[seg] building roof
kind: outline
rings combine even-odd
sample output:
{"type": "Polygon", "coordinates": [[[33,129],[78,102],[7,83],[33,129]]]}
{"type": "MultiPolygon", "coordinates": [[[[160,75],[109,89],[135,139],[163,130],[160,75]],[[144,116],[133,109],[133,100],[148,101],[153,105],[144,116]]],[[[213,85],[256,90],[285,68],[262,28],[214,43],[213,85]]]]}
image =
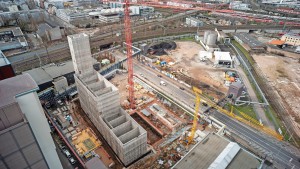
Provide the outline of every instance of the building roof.
{"type": "Polygon", "coordinates": [[[0,29],[1,34],[3,31],[3,33],[6,32],[12,32],[14,36],[23,36],[23,34],[20,28],[21,27],[10,27],[8,28],[4,28],[0,29]]]}
{"type": "Polygon", "coordinates": [[[215,60],[229,61],[233,60],[232,59],[230,55],[230,52],[226,52],[214,51],[215,60]]]}
{"type": "Polygon", "coordinates": [[[269,43],[269,44],[276,45],[282,45],[286,42],[285,41],[274,39],[275,40],[271,40],[269,43]]]}
{"type": "Polygon", "coordinates": [[[107,169],[107,168],[101,160],[97,157],[93,157],[93,158],[86,162],[85,165],[87,169],[107,169]]]}
{"type": "Polygon", "coordinates": [[[3,66],[11,64],[10,63],[9,61],[2,52],[0,49],[0,66],[3,66]]]}
{"type": "Polygon", "coordinates": [[[151,115],[151,113],[145,109],[144,108],[141,112],[146,116],[147,116],[147,117],[151,115]]]}
{"type": "Polygon", "coordinates": [[[39,68],[37,68],[23,72],[30,74],[34,80],[38,85],[48,82],[49,82],[56,78],[72,72],[74,72],[74,68],[71,60],[67,62],[57,65],[53,64],[49,64],[39,68]]]}
{"type": "MultiPolygon", "coordinates": [[[[195,145],[181,160],[177,162],[173,168],[174,169],[188,168],[191,169],[202,169],[213,168],[216,161],[217,162],[221,162],[225,168],[230,169],[234,167],[239,166],[237,168],[243,167],[244,168],[258,168],[260,164],[259,160],[253,155],[240,148],[240,150],[236,153],[232,151],[236,148],[230,149],[230,141],[227,140],[218,135],[214,134],[210,134],[200,142],[195,145]],[[221,157],[225,157],[220,161],[216,160],[221,159],[221,157]]],[[[236,144],[232,147],[236,147],[236,144]]]]}
{"type": "Polygon", "coordinates": [[[250,48],[254,49],[256,48],[260,48],[264,47],[264,44],[256,39],[256,38],[251,35],[247,33],[234,33],[234,36],[241,40],[244,44],[247,44],[250,48]]]}
{"type": "Polygon", "coordinates": [[[19,75],[14,77],[3,80],[0,81],[0,107],[2,107],[12,103],[15,102],[15,98],[17,95],[21,95],[31,91],[36,91],[38,90],[38,86],[37,85],[34,81],[32,77],[28,74],[22,74],[24,75],[19,75]]]}

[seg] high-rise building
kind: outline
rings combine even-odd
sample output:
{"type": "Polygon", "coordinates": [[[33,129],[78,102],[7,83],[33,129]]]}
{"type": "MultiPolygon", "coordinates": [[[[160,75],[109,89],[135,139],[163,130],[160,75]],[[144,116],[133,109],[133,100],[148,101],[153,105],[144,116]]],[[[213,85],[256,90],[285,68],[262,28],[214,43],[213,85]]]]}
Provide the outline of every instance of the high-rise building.
{"type": "Polygon", "coordinates": [[[39,88],[29,74],[24,74],[0,81],[0,169],[21,169],[25,168],[38,169],[63,169],[59,158],[57,154],[55,145],[50,133],[50,129],[42,107],[39,100],[36,92],[39,88]]]}
{"type": "Polygon", "coordinates": [[[87,34],[76,34],[68,37],[69,44],[75,71],[75,81],[81,106],[84,111],[88,116],[98,130],[103,136],[125,166],[129,165],[147,152],[147,132],[136,122],[132,119],[130,115],[123,110],[120,105],[120,98],[118,89],[95,70],[93,68],[92,62],[93,62],[90,51],[90,47],[88,41],[89,39],[87,34]]]}

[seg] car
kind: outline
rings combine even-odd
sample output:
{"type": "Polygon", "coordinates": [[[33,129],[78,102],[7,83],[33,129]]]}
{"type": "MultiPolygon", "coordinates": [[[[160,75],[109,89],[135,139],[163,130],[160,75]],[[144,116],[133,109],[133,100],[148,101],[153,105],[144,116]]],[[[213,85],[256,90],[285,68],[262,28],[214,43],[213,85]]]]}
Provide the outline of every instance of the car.
{"type": "Polygon", "coordinates": [[[162,76],[158,74],[157,76],[161,78],[162,76]]]}
{"type": "Polygon", "coordinates": [[[140,75],[141,77],[145,77],[144,76],[141,72],[140,75]]]}
{"type": "Polygon", "coordinates": [[[180,88],[179,89],[184,90],[186,89],[182,87],[178,87],[180,88]]]}
{"type": "Polygon", "coordinates": [[[59,148],[63,151],[66,150],[66,149],[65,145],[61,144],[59,144],[59,148]]]}
{"type": "Polygon", "coordinates": [[[73,157],[69,157],[71,158],[68,158],[71,164],[75,164],[76,162],[76,161],[73,157]]]}
{"type": "Polygon", "coordinates": [[[166,84],[163,80],[162,82],[161,80],[160,85],[166,86],[166,84]]]}
{"type": "Polygon", "coordinates": [[[63,149],[63,152],[68,158],[72,156],[71,155],[70,152],[66,149],[63,149]]]}
{"type": "Polygon", "coordinates": [[[208,106],[208,104],[204,102],[202,102],[202,105],[206,107],[208,106]]]}

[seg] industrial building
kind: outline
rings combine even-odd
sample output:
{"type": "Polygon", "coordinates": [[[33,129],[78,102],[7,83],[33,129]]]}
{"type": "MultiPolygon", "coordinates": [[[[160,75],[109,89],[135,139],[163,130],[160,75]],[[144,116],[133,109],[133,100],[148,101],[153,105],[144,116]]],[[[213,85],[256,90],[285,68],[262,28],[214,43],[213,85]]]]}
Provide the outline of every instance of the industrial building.
{"type": "Polygon", "coordinates": [[[232,99],[236,99],[241,96],[244,90],[244,87],[242,83],[238,82],[233,82],[229,87],[229,89],[227,95],[232,99]]]}
{"type": "Polygon", "coordinates": [[[226,66],[224,65],[232,67],[233,65],[233,60],[231,56],[230,57],[230,52],[224,52],[218,51],[214,51],[214,65],[221,65],[226,66]]]}
{"type": "Polygon", "coordinates": [[[250,8],[250,4],[244,3],[241,1],[232,1],[231,3],[230,1],[229,7],[230,9],[239,10],[252,10],[250,8]]]}
{"type": "Polygon", "coordinates": [[[22,32],[20,28],[21,27],[10,27],[8,28],[4,28],[0,29],[0,50],[3,51],[12,50],[10,49],[26,48],[28,45],[23,33],[22,32]]]}
{"type": "Polygon", "coordinates": [[[75,71],[75,80],[78,92],[80,103],[82,108],[111,147],[126,167],[146,153],[147,141],[147,132],[137,123],[132,119],[130,115],[123,110],[120,105],[120,97],[118,89],[97,72],[93,68],[93,59],[91,53],[88,34],[78,34],[76,35],[68,36],[68,40],[75,71]]]}
{"type": "Polygon", "coordinates": [[[203,21],[200,20],[192,17],[188,17],[190,18],[186,18],[186,23],[188,26],[195,27],[199,27],[203,26],[203,21]]]}
{"type": "Polygon", "coordinates": [[[55,169],[62,169],[63,167],[57,154],[55,145],[50,133],[50,128],[37,94],[38,87],[29,74],[24,74],[0,81],[0,144],[0,153],[1,151],[0,166],[1,169],[13,169],[17,168],[48,169],[46,168],[55,169]]]}
{"type": "Polygon", "coordinates": [[[220,51],[220,49],[216,44],[218,36],[217,32],[213,31],[206,31],[205,30],[203,39],[200,39],[200,42],[205,49],[210,52],[216,51],[220,51]]]}
{"type": "Polygon", "coordinates": [[[39,24],[38,27],[37,33],[39,37],[48,41],[60,40],[65,35],[64,28],[60,28],[59,26],[53,27],[52,27],[46,23],[41,23],[43,24],[39,24]]]}
{"type": "Polygon", "coordinates": [[[87,12],[79,10],[71,9],[57,9],[56,12],[56,16],[65,21],[66,22],[70,23],[75,21],[82,20],[89,18],[89,16],[87,12]]]}
{"type": "Polygon", "coordinates": [[[250,169],[251,168],[259,168],[261,164],[261,160],[256,157],[240,147],[237,143],[229,141],[216,134],[212,133],[207,135],[203,140],[199,142],[179,161],[171,169],[182,169],[186,168],[191,169],[229,169],[246,168],[250,169]]]}
{"type": "Polygon", "coordinates": [[[98,17],[101,22],[108,23],[119,22],[123,12],[124,12],[124,9],[122,8],[115,8],[113,9],[105,9],[101,10],[100,15],[99,13],[98,17]]]}
{"type": "Polygon", "coordinates": [[[262,0],[261,2],[262,4],[266,4],[276,6],[288,6],[293,7],[300,6],[300,2],[297,0],[262,0]]]}
{"type": "Polygon", "coordinates": [[[265,50],[265,45],[261,42],[256,39],[256,38],[251,35],[247,33],[233,33],[234,39],[249,52],[264,52],[265,50]]]}
{"type": "Polygon", "coordinates": [[[9,61],[2,52],[0,49],[0,80],[6,79],[11,77],[15,76],[15,73],[9,61]]]}
{"type": "Polygon", "coordinates": [[[37,84],[38,85],[40,90],[44,90],[52,86],[53,86],[52,80],[53,81],[57,78],[62,76],[66,78],[69,85],[75,83],[74,76],[74,70],[73,66],[72,61],[67,61],[67,62],[59,64],[49,64],[38,68],[32,69],[24,72],[22,73],[26,73],[30,74],[33,79],[37,84]]]}
{"type": "Polygon", "coordinates": [[[286,34],[281,37],[281,41],[284,41],[285,44],[295,46],[300,46],[300,35],[298,34],[293,34],[289,33],[287,34],[286,34]]]}

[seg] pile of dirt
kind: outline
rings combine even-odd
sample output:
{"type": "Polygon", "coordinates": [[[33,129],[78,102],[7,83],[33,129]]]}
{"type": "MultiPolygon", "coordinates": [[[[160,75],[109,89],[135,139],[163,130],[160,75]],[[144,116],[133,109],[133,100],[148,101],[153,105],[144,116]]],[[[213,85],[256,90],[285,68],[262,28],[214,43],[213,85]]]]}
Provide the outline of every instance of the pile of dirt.
{"type": "Polygon", "coordinates": [[[168,41],[170,42],[165,42],[155,43],[151,44],[148,50],[148,54],[149,53],[153,55],[162,56],[160,55],[165,55],[168,53],[164,50],[172,50],[176,48],[177,46],[175,42],[173,41],[168,41]]]}

